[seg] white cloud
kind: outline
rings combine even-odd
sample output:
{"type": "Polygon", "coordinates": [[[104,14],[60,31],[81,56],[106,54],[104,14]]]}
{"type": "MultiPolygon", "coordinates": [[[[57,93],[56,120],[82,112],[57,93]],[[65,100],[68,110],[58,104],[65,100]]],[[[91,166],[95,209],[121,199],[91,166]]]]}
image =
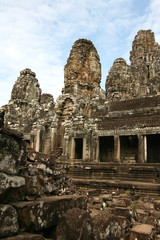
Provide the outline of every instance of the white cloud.
{"type": "Polygon", "coordinates": [[[0,87],[2,92],[0,100],[0,106],[8,102],[12,86],[19,75],[20,71],[27,67],[32,69],[36,74],[43,92],[52,93],[55,99],[61,92],[64,80],[63,73],[63,69],[72,46],[75,40],[79,38],[86,38],[92,40],[99,53],[101,59],[103,76],[102,85],[104,87],[106,75],[116,57],[128,57],[128,54],[131,49],[131,43],[138,30],[144,28],[151,28],[159,35],[158,16],[160,9],[160,4],[158,0],[149,1],[149,0],[82,0],[29,0],[25,1],[17,0],[0,0],[0,20],[1,24],[0,31],[0,87]]]}

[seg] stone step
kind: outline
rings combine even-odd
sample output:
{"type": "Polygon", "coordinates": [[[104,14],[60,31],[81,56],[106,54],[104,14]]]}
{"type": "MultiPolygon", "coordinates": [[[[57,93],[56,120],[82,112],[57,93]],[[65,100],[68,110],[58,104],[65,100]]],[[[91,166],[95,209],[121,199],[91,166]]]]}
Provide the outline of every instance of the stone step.
{"type": "Polygon", "coordinates": [[[149,183],[134,181],[123,181],[113,180],[87,179],[79,179],[73,178],[72,181],[76,186],[78,188],[91,189],[89,188],[95,189],[108,190],[118,190],[116,189],[123,190],[131,190],[143,193],[146,195],[146,191],[148,195],[152,195],[151,194],[156,196],[159,195],[160,188],[160,184],[149,183]]]}
{"type": "Polygon", "coordinates": [[[66,175],[67,177],[78,178],[95,179],[118,180],[133,181],[136,179],[137,181],[146,182],[157,183],[160,181],[159,176],[160,171],[160,167],[159,165],[155,166],[147,166],[136,164],[122,164],[116,165],[118,164],[112,164],[111,166],[103,164],[87,164],[81,163],[81,166],[80,164],[70,165],[64,165],[62,166],[66,168],[66,175]]]}

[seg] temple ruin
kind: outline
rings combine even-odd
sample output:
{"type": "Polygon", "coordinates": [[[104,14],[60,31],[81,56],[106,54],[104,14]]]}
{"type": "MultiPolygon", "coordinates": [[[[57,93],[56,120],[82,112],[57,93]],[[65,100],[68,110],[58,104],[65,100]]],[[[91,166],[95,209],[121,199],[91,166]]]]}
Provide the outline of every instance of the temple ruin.
{"type": "Polygon", "coordinates": [[[28,69],[23,70],[14,85],[11,95],[11,99],[4,109],[5,115],[4,125],[10,129],[16,129],[24,134],[24,138],[30,142],[30,147],[39,152],[48,153],[54,152],[61,149],[63,160],[70,161],[79,160],[83,162],[140,163],[160,163],[160,152],[159,148],[160,140],[160,123],[159,119],[160,87],[159,77],[160,75],[160,46],[155,42],[154,33],[149,30],[140,30],[133,41],[132,48],[130,55],[130,65],[128,65],[124,59],[120,58],[115,60],[110,70],[106,80],[106,91],[102,90],[100,86],[101,78],[101,68],[100,59],[96,49],[91,41],[84,39],[77,40],[73,46],[64,69],[64,87],[60,96],[55,103],[51,94],[41,94],[41,90],[35,73],[28,69]]]}
{"type": "Polygon", "coordinates": [[[160,45],[155,41],[154,34],[151,30],[140,30],[135,37],[130,54],[130,65],[122,57],[115,60],[106,79],[105,90],[101,89],[101,67],[100,58],[96,49],[91,41],[84,39],[77,40],[73,45],[64,68],[64,87],[61,94],[55,102],[51,94],[43,93],[36,78],[36,74],[27,68],[21,71],[13,87],[9,103],[0,108],[0,202],[0,212],[6,216],[10,212],[10,228],[6,229],[4,220],[0,233],[0,237],[10,240],[23,239],[65,239],[97,240],[110,239],[128,240],[139,239],[160,239],[160,202],[159,198],[160,182],[160,45]],[[82,226],[81,231],[77,230],[76,224],[82,226]],[[16,234],[20,238],[10,237],[16,234]],[[92,197],[96,193],[99,197],[92,197]],[[103,230],[100,226],[103,221],[103,230]],[[83,221],[78,216],[83,216],[83,221]],[[18,224],[18,217],[21,221],[18,224]],[[85,196],[81,196],[82,191],[85,196]]]}

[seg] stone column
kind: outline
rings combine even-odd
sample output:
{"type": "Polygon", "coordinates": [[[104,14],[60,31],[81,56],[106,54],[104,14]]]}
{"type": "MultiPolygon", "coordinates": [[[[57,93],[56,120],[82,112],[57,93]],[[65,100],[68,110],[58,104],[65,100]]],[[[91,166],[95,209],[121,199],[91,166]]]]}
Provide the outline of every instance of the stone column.
{"type": "Polygon", "coordinates": [[[51,151],[53,151],[53,149],[55,146],[55,128],[51,128],[51,151]]]}
{"type": "Polygon", "coordinates": [[[41,130],[39,129],[37,129],[36,142],[35,147],[35,151],[38,152],[39,152],[40,148],[40,134],[41,130]]]}
{"type": "Polygon", "coordinates": [[[75,142],[74,137],[72,137],[71,146],[71,159],[74,159],[75,157],[75,142]]]}
{"type": "Polygon", "coordinates": [[[144,139],[144,162],[147,162],[147,136],[145,134],[144,139]]]}
{"type": "Polygon", "coordinates": [[[121,162],[120,157],[120,136],[114,136],[114,160],[121,162]]]}
{"type": "Polygon", "coordinates": [[[30,140],[30,148],[34,149],[34,135],[31,135],[30,140]]]}
{"type": "Polygon", "coordinates": [[[86,138],[83,138],[83,150],[82,155],[84,161],[86,158],[86,138]]]}
{"type": "Polygon", "coordinates": [[[96,147],[96,162],[99,162],[100,161],[99,156],[99,137],[97,138],[96,147]]]}
{"type": "Polygon", "coordinates": [[[138,163],[143,163],[144,161],[144,139],[142,135],[138,135],[138,163]]]}

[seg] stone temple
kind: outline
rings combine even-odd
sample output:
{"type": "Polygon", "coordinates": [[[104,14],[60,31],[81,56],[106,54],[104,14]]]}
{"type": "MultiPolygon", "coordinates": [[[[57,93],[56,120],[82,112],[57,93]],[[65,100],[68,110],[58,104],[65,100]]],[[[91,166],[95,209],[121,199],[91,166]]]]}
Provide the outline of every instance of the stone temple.
{"type": "Polygon", "coordinates": [[[116,59],[113,64],[106,79],[105,90],[100,88],[101,76],[101,67],[100,58],[96,49],[91,41],[84,39],[79,39],[74,43],[64,69],[64,87],[61,94],[55,102],[51,94],[43,93],[36,78],[36,74],[27,68],[21,71],[13,87],[9,103],[0,108],[0,238],[8,240],[45,240],[49,239],[64,240],[112,240],[138,240],[160,239],[160,202],[159,198],[160,186],[160,45],[155,41],[154,33],[149,30],[140,30],[135,37],[130,54],[130,65],[122,58],[116,59]]]}
{"type": "Polygon", "coordinates": [[[101,78],[101,65],[99,56],[95,47],[91,41],[84,39],[80,39],[75,42],[72,48],[66,64],[64,68],[64,87],[60,96],[55,103],[52,95],[42,93],[35,73],[28,69],[21,71],[19,76],[13,87],[9,104],[3,107],[4,115],[4,125],[10,129],[17,130],[23,134],[25,139],[30,142],[30,147],[39,152],[48,153],[62,151],[61,159],[72,162],[78,161],[96,163],[102,162],[115,163],[160,163],[160,80],[160,46],[155,42],[154,33],[149,30],[140,30],[133,41],[132,48],[130,55],[130,65],[128,65],[124,59],[120,58],[115,60],[110,70],[106,80],[106,91],[102,90],[100,86],[101,78]]]}

